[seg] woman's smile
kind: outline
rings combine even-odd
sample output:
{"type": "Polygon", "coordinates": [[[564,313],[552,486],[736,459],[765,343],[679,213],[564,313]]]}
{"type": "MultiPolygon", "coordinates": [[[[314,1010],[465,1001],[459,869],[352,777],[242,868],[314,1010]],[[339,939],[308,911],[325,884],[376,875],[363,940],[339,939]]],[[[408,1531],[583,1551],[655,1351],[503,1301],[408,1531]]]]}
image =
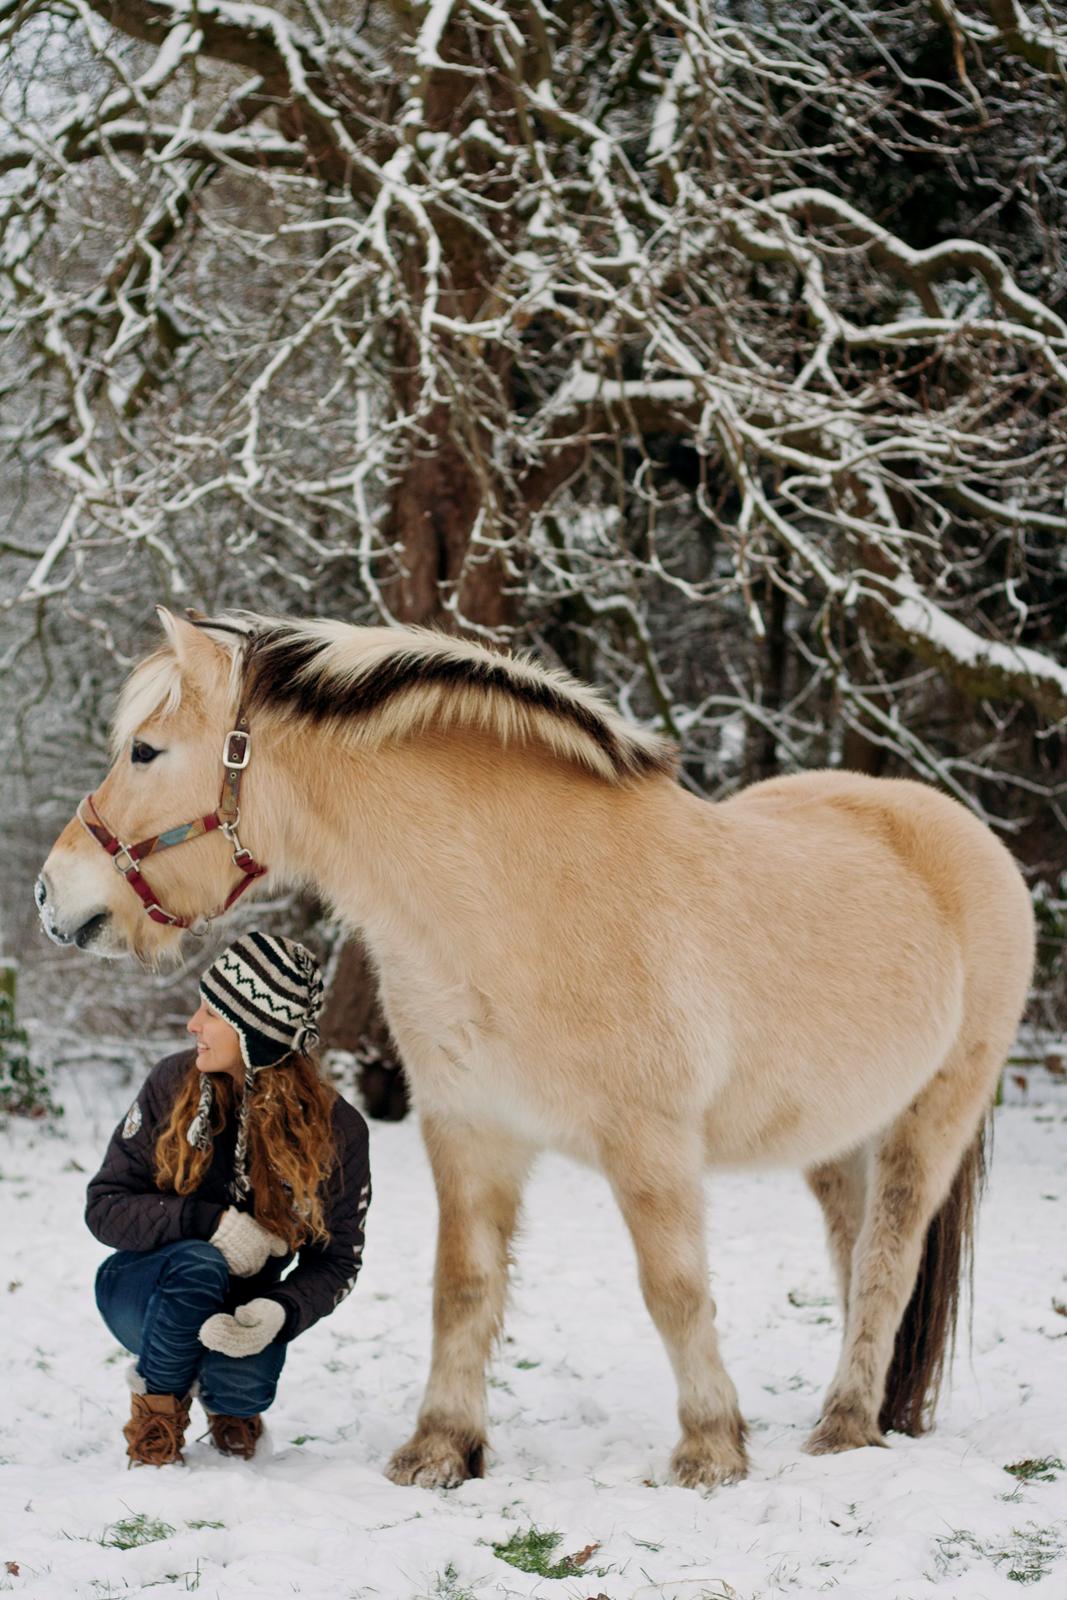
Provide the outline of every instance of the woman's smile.
{"type": "Polygon", "coordinates": [[[187,1030],[196,1039],[196,1066],[199,1071],[207,1073],[228,1073],[239,1083],[243,1082],[244,1070],[238,1033],[229,1022],[201,1000],[201,1004],[187,1024],[187,1030]]]}

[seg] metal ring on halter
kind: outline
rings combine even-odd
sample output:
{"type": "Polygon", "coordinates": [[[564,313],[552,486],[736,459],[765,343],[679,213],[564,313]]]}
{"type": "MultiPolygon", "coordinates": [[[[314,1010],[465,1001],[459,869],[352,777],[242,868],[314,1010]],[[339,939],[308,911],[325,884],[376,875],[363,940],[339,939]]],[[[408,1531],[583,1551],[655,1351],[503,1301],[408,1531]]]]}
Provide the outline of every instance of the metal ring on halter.
{"type": "Polygon", "coordinates": [[[138,863],[132,852],[132,847],[118,841],[118,848],[112,858],[112,864],[115,870],[121,875],[126,876],[129,872],[138,870],[138,863]],[[121,860],[122,855],[126,857],[127,866],[122,865],[121,860]]]}

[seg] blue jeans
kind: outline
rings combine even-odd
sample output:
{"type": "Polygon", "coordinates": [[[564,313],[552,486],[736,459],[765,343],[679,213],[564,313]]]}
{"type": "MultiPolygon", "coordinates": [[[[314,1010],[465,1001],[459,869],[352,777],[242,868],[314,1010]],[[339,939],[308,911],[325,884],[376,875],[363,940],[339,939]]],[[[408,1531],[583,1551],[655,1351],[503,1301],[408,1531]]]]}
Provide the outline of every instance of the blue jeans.
{"type": "Polygon", "coordinates": [[[107,1258],[98,1271],[95,1289],[99,1312],[119,1343],[139,1356],[137,1368],[149,1393],[185,1396],[198,1378],[202,1403],[208,1411],[242,1417],[263,1413],[273,1401],[287,1346],[273,1342],[258,1354],[237,1359],[207,1349],[198,1339],[199,1328],[208,1316],[232,1306],[231,1279],[225,1259],[215,1245],[188,1238],[146,1252],[120,1251],[107,1258]]]}

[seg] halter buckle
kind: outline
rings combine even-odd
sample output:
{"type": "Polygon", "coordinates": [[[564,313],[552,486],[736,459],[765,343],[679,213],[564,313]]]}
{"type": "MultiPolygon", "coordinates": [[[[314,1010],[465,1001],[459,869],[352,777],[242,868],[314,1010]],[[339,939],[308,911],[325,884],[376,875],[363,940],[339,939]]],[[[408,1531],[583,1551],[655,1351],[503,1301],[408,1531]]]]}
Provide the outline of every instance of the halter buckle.
{"type": "Polygon", "coordinates": [[[235,729],[226,734],[222,751],[222,762],[227,769],[242,771],[248,766],[250,758],[250,735],[247,730],[235,729]],[[235,740],[237,742],[235,754],[235,740]]]}
{"type": "Polygon", "coordinates": [[[138,870],[137,860],[133,857],[131,847],[117,840],[118,848],[112,858],[112,864],[117,873],[125,877],[138,870]],[[123,865],[121,859],[125,855],[127,865],[123,865]]]}

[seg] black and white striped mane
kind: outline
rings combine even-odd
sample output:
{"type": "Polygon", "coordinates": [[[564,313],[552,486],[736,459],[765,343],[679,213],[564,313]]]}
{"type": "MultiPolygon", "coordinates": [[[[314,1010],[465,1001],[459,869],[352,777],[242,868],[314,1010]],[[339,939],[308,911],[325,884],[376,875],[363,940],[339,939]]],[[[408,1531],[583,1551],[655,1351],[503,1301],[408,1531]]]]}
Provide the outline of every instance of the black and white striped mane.
{"type": "Polygon", "coordinates": [[[348,723],[354,736],[375,745],[432,726],[469,726],[497,733],[503,742],[536,740],[547,744],[555,753],[615,782],[655,773],[673,774],[677,763],[673,746],[657,735],[628,723],[595,692],[561,671],[543,666],[526,657],[497,654],[480,644],[424,629],[355,627],[325,620],[295,622],[272,618],[243,617],[252,630],[245,657],[244,697],[249,713],[267,708],[313,722],[348,723]]]}

